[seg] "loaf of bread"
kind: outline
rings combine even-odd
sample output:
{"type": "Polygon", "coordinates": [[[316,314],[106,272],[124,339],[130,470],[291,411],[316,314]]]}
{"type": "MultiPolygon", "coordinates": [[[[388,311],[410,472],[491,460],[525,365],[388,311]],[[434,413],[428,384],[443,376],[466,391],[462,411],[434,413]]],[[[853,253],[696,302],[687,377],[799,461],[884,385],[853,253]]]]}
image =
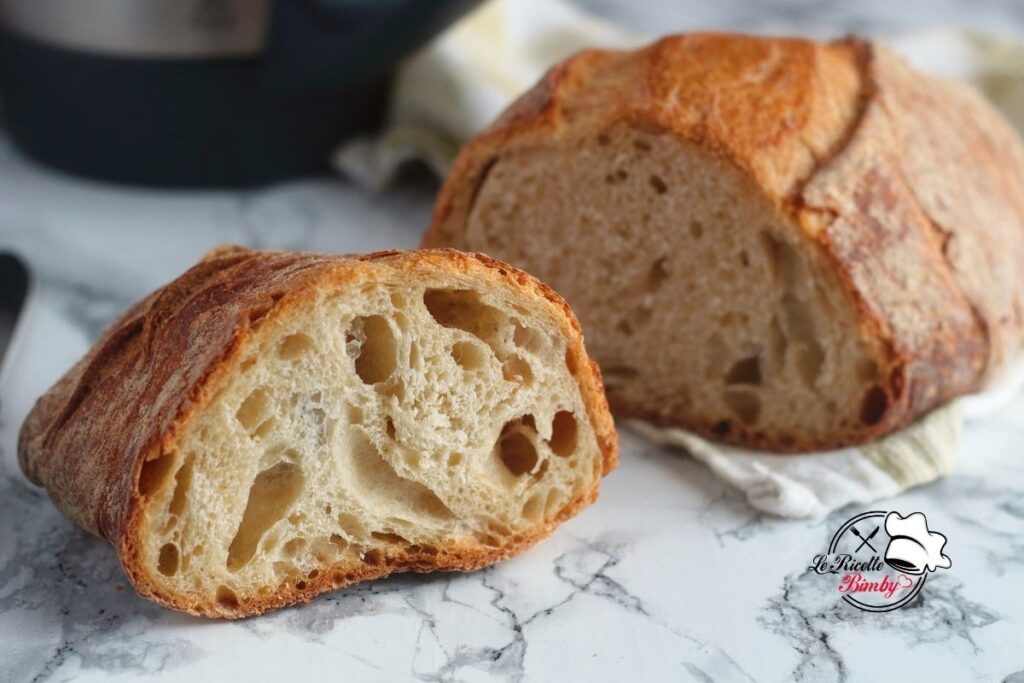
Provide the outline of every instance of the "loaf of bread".
{"type": "Polygon", "coordinates": [[[19,448],[21,466],[70,519],[111,542],[138,593],[172,608],[207,616],[236,618],[307,599],[326,590],[400,571],[473,570],[526,549],[597,497],[600,478],[616,464],[616,438],[596,366],[586,355],[578,324],[564,301],[537,280],[503,263],[449,249],[348,256],[253,251],[232,247],[215,250],[182,276],[131,308],[37,404],[21,430],[19,448]]]}
{"type": "Polygon", "coordinates": [[[864,442],[900,428],[937,405],[979,388],[1020,351],[1024,326],[1024,146],[1005,120],[968,87],[921,74],[880,45],[851,39],[830,43],[712,34],[671,36],[634,52],[585,51],[556,66],[492,125],[463,148],[441,192],[424,245],[472,249],[512,263],[545,280],[572,304],[588,336],[588,349],[601,366],[613,411],[736,444],[785,451],[808,451],[864,442]]]}

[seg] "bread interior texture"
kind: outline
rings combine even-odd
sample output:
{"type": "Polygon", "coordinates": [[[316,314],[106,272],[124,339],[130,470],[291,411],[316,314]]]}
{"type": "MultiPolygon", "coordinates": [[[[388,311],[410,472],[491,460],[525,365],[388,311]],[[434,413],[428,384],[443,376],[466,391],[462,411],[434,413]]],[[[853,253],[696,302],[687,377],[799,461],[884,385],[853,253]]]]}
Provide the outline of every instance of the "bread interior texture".
{"type": "Polygon", "coordinates": [[[859,333],[854,305],[804,234],[756,191],[747,177],[708,154],[672,137],[620,125],[593,136],[504,153],[488,170],[477,192],[459,247],[484,252],[530,271],[564,295],[581,320],[591,355],[599,362],[613,408],[690,427],[716,437],[748,443],[768,440],[785,448],[801,448],[878,423],[887,407],[874,356],[859,333]]]}
{"type": "Polygon", "coordinates": [[[594,489],[602,469],[602,455],[585,409],[561,321],[535,303],[528,309],[498,289],[482,293],[449,277],[432,284],[409,278],[342,286],[337,293],[323,291],[258,329],[219,391],[188,423],[176,450],[145,463],[138,484],[146,502],[142,554],[159,589],[228,611],[286,587],[300,592],[326,575],[336,585],[383,572],[380,567],[415,568],[461,552],[498,548],[515,536],[528,536],[548,527],[564,508],[594,489]]]}

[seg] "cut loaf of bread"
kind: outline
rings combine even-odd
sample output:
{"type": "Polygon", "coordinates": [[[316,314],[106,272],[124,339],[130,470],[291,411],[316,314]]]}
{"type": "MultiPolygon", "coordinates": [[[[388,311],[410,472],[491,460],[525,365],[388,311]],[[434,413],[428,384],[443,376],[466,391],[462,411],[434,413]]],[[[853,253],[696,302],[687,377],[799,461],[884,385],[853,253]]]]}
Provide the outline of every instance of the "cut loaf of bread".
{"type": "Polygon", "coordinates": [[[502,262],[449,250],[390,252],[350,257],[221,248],[128,311],[38,403],[22,428],[19,451],[23,468],[71,519],[112,543],[138,592],[172,608],[210,616],[235,618],[308,599],[319,592],[398,571],[473,570],[528,547],[597,497],[600,478],[616,463],[616,439],[596,366],[587,357],[577,322],[563,300],[536,280],[502,262]]]}
{"type": "Polygon", "coordinates": [[[492,125],[463,148],[443,189],[424,245],[481,251],[530,271],[564,295],[581,319],[593,357],[601,364],[613,410],[740,445],[790,451],[828,448],[863,442],[900,428],[940,403],[978,388],[1021,349],[1024,317],[1024,148],[1009,124],[965,86],[919,74],[883,47],[853,39],[830,43],[712,34],[667,37],[635,52],[585,51],[556,66],[492,125]]]}

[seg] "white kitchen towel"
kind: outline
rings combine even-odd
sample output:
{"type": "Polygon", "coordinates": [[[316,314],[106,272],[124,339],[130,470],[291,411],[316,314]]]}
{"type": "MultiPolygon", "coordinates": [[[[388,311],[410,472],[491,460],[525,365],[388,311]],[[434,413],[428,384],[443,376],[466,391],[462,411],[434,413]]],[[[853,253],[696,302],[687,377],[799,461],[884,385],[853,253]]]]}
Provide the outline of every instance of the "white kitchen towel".
{"type": "Polygon", "coordinates": [[[850,503],[865,504],[935,480],[951,472],[959,449],[963,423],[984,416],[1005,405],[1024,385],[1024,362],[1022,358],[983,393],[964,397],[932,411],[903,430],[866,445],[813,454],[785,455],[741,449],[714,443],[684,430],[658,427],[639,421],[628,421],[631,428],[658,444],[681,448],[708,466],[713,473],[742,490],[753,507],[766,513],[789,518],[819,518],[850,503]]]}
{"type": "MultiPolygon", "coordinates": [[[[410,60],[399,75],[385,133],[348,143],[335,156],[336,167],[360,184],[375,190],[390,181],[400,164],[416,158],[441,175],[445,174],[461,142],[489,123],[516,96],[532,85],[551,64],[583,47],[631,48],[648,40],[591,17],[561,0],[491,0],[410,60]]],[[[1024,360],[983,394],[965,397],[932,412],[900,432],[861,447],[794,456],[744,450],[716,444],[680,429],[661,429],[638,421],[628,425],[658,444],[679,447],[706,464],[712,472],[743,491],[753,508],[786,518],[817,518],[850,503],[868,503],[937,479],[951,472],[959,449],[962,423],[998,408],[1024,385],[1024,360]]],[[[888,41],[922,69],[972,81],[1024,130],[1024,46],[1016,39],[957,30],[938,30],[888,41]]]]}

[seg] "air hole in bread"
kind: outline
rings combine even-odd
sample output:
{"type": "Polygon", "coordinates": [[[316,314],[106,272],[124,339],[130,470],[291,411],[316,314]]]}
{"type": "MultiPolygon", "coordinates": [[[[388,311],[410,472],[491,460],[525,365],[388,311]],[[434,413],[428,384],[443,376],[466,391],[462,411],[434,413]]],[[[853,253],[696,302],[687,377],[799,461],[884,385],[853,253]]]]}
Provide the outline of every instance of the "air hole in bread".
{"type": "Polygon", "coordinates": [[[533,373],[532,369],[527,361],[517,355],[512,355],[507,358],[502,365],[502,373],[505,380],[524,383],[529,383],[533,378],[533,373]]]}
{"type": "Polygon", "coordinates": [[[378,565],[383,564],[385,556],[381,550],[377,549],[370,549],[365,552],[361,558],[364,563],[371,565],[378,565]]]}
{"type": "Polygon", "coordinates": [[[662,195],[666,193],[668,188],[666,183],[660,176],[652,174],[649,178],[649,184],[654,189],[657,194],[662,195]]]}
{"type": "Polygon", "coordinates": [[[260,551],[266,553],[272,553],[277,546],[280,540],[280,534],[273,530],[265,534],[260,544],[260,551]]]}
{"type": "Polygon", "coordinates": [[[511,528],[507,525],[499,521],[493,519],[487,522],[487,529],[493,533],[500,537],[504,536],[506,537],[512,534],[511,528]]]}
{"type": "Polygon", "coordinates": [[[649,152],[652,148],[651,144],[647,141],[641,138],[638,138],[633,141],[633,145],[635,149],[641,152],[649,152]]]}
{"type": "Polygon", "coordinates": [[[405,383],[401,379],[397,379],[392,384],[390,388],[390,395],[400,402],[405,399],[405,383]]]}
{"type": "Polygon", "coordinates": [[[532,353],[538,354],[544,351],[546,344],[544,336],[536,330],[526,327],[517,321],[514,324],[513,342],[516,346],[532,353]]]}
{"type": "Polygon", "coordinates": [[[447,519],[453,516],[451,510],[427,487],[417,482],[401,477],[383,457],[377,448],[360,429],[353,433],[352,443],[353,471],[356,480],[354,488],[389,501],[397,500],[408,506],[418,513],[441,519],[447,519]]]}
{"type": "Polygon", "coordinates": [[[756,386],[762,384],[762,378],[759,355],[753,355],[736,362],[730,369],[726,376],[726,384],[733,385],[743,384],[756,386]]]}
{"type": "Polygon", "coordinates": [[[276,575],[280,577],[288,577],[293,576],[297,573],[297,569],[292,563],[284,561],[275,561],[272,565],[273,570],[276,575]]]}
{"type": "MultiPolygon", "coordinates": [[[[332,561],[339,553],[339,547],[327,538],[318,538],[313,541],[311,549],[311,555],[316,561],[322,564],[332,561]]],[[[311,574],[309,578],[313,578],[311,574]]]]}
{"type": "Polygon", "coordinates": [[[179,565],[179,550],[176,544],[170,543],[166,543],[160,548],[158,558],[158,569],[160,573],[166,576],[173,576],[178,573],[179,565]]]}
{"type": "Polygon", "coordinates": [[[336,547],[338,554],[344,551],[348,548],[349,544],[345,538],[338,534],[331,534],[329,538],[329,542],[336,547]]]}
{"type": "Polygon", "coordinates": [[[215,594],[217,603],[222,607],[231,610],[239,608],[239,602],[236,594],[232,589],[225,585],[220,585],[217,589],[215,594]]]}
{"type": "Polygon", "coordinates": [[[704,233],[704,225],[698,220],[694,219],[689,222],[688,228],[691,236],[695,241],[701,239],[704,233]]]}
{"type": "Polygon", "coordinates": [[[550,518],[554,517],[561,507],[562,503],[562,497],[557,490],[550,490],[546,498],[544,508],[544,514],[545,518],[550,518]]]}
{"type": "Polygon", "coordinates": [[[520,432],[513,432],[501,438],[499,442],[499,456],[502,462],[511,474],[515,476],[520,476],[532,470],[536,464],[538,458],[536,450],[530,439],[520,432]]]}
{"type": "Polygon", "coordinates": [[[189,454],[175,475],[175,488],[168,509],[170,515],[179,515],[184,511],[187,498],[192,483],[194,462],[195,457],[194,454],[189,454]]]}
{"type": "Polygon", "coordinates": [[[462,453],[456,452],[448,455],[447,462],[447,466],[452,468],[457,467],[462,463],[464,457],[462,453]]]}
{"type": "Polygon", "coordinates": [[[296,537],[288,540],[282,547],[282,556],[286,558],[292,559],[300,555],[305,549],[307,542],[305,538],[301,537],[296,537]]]}
{"type": "Polygon", "coordinates": [[[338,525],[341,531],[351,539],[356,541],[364,539],[369,535],[364,525],[356,515],[349,513],[340,513],[337,519],[338,525]]]}
{"type": "Polygon", "coordinates": [[[385,432],[389,439],[396,440],[396,428],[393,420],[389,415],[385,421],[385,432]]]}
{"type": "Polygon", "coordinates": [[[258,387],[251,392],[242,402],[236,413],[236,418],[243,428],[250,433],[262,423],[266,416],[269,406],[269,395],[266,389],[262,387],[258,387]]]}
{"type": "Polygon", "coordinates": [[[281,462],[259,473],[250,488],[247,504],[237,531],[228,549],[227,565],[229,570],[235,571],[249,562],[255,554],[260,539],[271,526],[283,518],[298,497],[303,487],[304,477],[302,470],[297,464],[289,462],[281,462]]]}
{"type": "Polygon", "coordinates": [[[877,385],[870,388],[865,394],[861,403],[860,419],[861,423],[867,426],[872,426],[878,424],[884,416],[888,408],[888,397],[883,389],[877,385]]]}
{"type": "Polygon", "coordinates": [[[409,329],[409,322],[407,317],[400,311],[393,312],[392,319],[401,334],[405,332],[409,329]]]}
{"type": "Polygon", "coordinates": [[[272,432],[278,421],[274,416],[270,416],[265,420],[254,430],[252,435],[256,438],[264,439],[272,432]]]}
{"type": "Polygon", "coordinates": [[[725,392],[725,402],[728,407],[741,423],[749,426],[754,424],[759,420],[761,409],[761,401],[757,394],[752,391],[734,389],[730,389],[725,392]]]}
{"type": "Polygon", "coordinates": [[[356,373],[365,384],[372,385],[389,379],[397,367],[397,342],[388,322],[383,316],[375,315],[355,318],[349,328],[351,354],[354,346],[357,350],[354,359],[356,373]]]}
{"type": "Polygon", "coordinates": [[[499,458],[507,470],[514,476],[518,477],[533,470],[539,460],[536,448],[531,437],[536,435],[535,423],[532,415],[526,415],[518,419],[508,422],[503,428],[496,445],[496,450],[499,458]]]}
{"type": "Polygon", "coordinates": [[[490,346],[497,353],[498,336],[507,323],[507,316],[499,310],[481,301],[478,293],[471,290],[457,290],[429,289],[424,292],[424,303],[433,318],[443,327],[460,329],[479,338],[490,346]]]}
{"type": "Polygon", "coordinates": [[[422,465],[422,458],[419,451],[409,450],[402,453],[402,457],[405,463],[413,470],[420,469],[422,465]]]}
{"type": "Polygon", "coordinates": [[[392,532],[372,532],[371,537],[382,542],[393,545],[407,545],[409,541],[400,535],[392,532]]]}
{"type": "Polygon", "coordinates": [[[491,547],[499,547],[501,543],[500,539],[494,535],[489,533],[479,532],[474,534],[474,537],[480,544],[491,547]]]}
{"type": "Polygon", "coordinates": [[[564,457],[573,454],[577,447],[578,429],[575,417],[571,411],[558,411],[553,418],[551,438],[548,443],[552,451],[556,454],[564,457]]]}
{"type": "Polygon", "coordinates": [[[529,497],[522,506],[522,516],[531,521],[536,521],[541,518],[541,513],[544,512],[544,494],[540,492],[529,497]]]}
{"type": "Polygon", "coordinates": [[[294,360],[314,350],[315,346],[313,341],[308,335],[300,333],[296,333],[287,336],[283,338],[278,347],[278,354],[282,359],[289,360],[294,360]]]}
{"type": "Polygon", "coordinates": [[[176,451],[163,452],[157,457],[144,461],[140,473],[138,486],[140,495],[148,496],[162,489],[168,482],[176,460],[176,451]]]}
{"type": "Polygon", "coordinates": [[[465,370],[470,371],[475,371],[485,368],[489,359],[489,353],[477,343],[464,341],[454,343],[451,349],[451,353],[452,357],[459,366],[465,370]]]}
{"type": "Polygon", "coordinates": [[[750,260],[748,252],[745,250],[741,250],[739,253],[739,260],[741,264],[744,268],[750,268],[750,260]]]}
{"type": "Polygon", "coordinates": [[[813,389],[820,375],[825,358],[825,352],[819,343],[815,342],[806,342],[800,346],[797,355],[797,368],[803,382],[809,389],[813,389]]]}

